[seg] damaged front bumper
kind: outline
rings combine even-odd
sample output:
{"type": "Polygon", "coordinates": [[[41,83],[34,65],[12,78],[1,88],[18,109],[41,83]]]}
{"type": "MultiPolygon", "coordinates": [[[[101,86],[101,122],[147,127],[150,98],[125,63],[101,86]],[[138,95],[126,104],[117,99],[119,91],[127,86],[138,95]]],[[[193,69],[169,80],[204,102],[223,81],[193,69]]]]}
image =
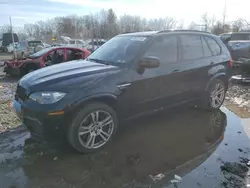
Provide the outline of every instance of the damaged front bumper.
{"type": "Polygon", "coordinates": [[[20,68],[18,67],[14,67],[7,63],[4,64],[4,68],[3,72],[5,72],[7,74],[14,76],[19,76],[20,74],[20,68]]]}

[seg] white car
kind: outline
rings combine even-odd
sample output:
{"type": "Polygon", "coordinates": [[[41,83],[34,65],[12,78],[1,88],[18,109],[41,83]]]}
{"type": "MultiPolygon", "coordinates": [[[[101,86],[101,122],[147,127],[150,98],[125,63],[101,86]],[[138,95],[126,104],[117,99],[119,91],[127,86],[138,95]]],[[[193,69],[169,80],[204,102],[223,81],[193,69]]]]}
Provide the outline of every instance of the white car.
{"type": "Polygon", "coordinates": [[[72,39],[69,41],[68,42],[67,46],[79,48],[84,48],[82,47],[86,44],[85,43],[83,40],[79,39],[72,39]]]}
{"type": "Polygon", "coordinates": [[[14,52],[14,46],[15,44],[15,48],[17,48],[18,42],[17,43],[16,41],[13,46],[13,43],[9,44],[6,48],[7,48],[7,52],[12,53],[14,52]]]}
{"type": "Polygon", "coordinates": [[[104,39],[97,39],[99,40],[95,39],[93,41],[89,41],[84,47],[86,49],[92,52],[94,51],[106,42],[106,40],[104,39]]]}

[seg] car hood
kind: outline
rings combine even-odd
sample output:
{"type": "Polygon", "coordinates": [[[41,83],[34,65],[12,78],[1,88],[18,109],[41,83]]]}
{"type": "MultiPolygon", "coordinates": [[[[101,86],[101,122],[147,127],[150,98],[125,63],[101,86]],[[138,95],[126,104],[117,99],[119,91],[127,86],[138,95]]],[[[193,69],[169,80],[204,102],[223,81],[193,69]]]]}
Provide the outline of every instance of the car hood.
{"type": "Polygon", "coordinates": [[[26,88],[30,91],[37,91],[46,89],[51,90],[55,90],[59,91],[62,90],[82,87],[90,82],[92,82],[107,74],[108,72],[118,70],[118,67],[114,66],[101,64],[88,61],[84,60],[75,60],[77,61],[72,61],[55,65],[49,66],[35,71],[28,74],[22,78],[19,83],[22,87],[26,88]]]}

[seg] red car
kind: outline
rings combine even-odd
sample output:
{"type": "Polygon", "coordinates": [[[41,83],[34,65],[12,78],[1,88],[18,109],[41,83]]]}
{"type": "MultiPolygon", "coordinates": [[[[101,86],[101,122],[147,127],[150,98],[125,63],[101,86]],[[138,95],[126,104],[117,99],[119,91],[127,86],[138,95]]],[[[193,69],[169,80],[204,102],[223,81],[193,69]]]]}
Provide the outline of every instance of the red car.
{"type": "Polygon", "coordinates": [[[27,59],[6,61],[4,71],[6,74],[18,76],[22,76],[30,72],[43,67],[56,64],[74,60],[87,58],[90,54],[90,53],[92,53],[85,49],[76,48],[72,47],[66,47],[61,46],[57,47],[51,47],[43,49],[40,51],[25,58],[27,59]]]}

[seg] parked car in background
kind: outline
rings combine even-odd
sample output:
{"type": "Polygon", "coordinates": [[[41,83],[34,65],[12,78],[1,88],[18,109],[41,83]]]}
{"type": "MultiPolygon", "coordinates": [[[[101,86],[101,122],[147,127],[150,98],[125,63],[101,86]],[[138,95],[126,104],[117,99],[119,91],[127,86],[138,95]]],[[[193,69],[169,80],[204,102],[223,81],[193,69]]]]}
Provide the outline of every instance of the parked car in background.
{"type": "Polygon", "coordinates": [[[72,39],[69,41],[68,42],[67,46],[79,48],[84,48],[82,47],[86,44],[85,43],[83,40],[79,39],[72,39]]]}
{"type": "Polygon", "coordinates": [[[218,109],[223,103],[228,86],[229,73],[232,63],[228,50],[219,37],[205,32],[184,30],[169,31],[132,33],[119,35],[111,39],[94,52],[85,60],[75,61],[44,68],[27,75],[20,80],[17,87],[15,100],[13,105],[16,112],[33,135],[39,135],[50,134],[54,131],[58,133],[61,129],[71,145],[80,152],[93,152],[105,146],[115,134],[121,120],[128,119],[169,107],[190,102],[194,102],[206,109],[211,110],[218,109]]]}
{"type": "Polygon", "coordinates": [[[94,51],[105,43],[107,41],[104,39],[95,39],[92,41],[90,41],[85,44],[84,47],[85,48],[90,51],[93,52],[94,51]]]}
{"type": "Polygon", "coordinates": [[[17,44],[16,53],[16,57],[13,58],[22,59],[43,49],[44,48],[45,48],[44,44],[43,42],[38,40],[33,40],[35,41],[23,41],[19,42],[18,46],[17,44]]]}
{"type": "MultiPolygon", "coordinates": [[[[2,38],[0,38],[0,41],[2,41],[0,47],[0,51],[6,52],[8,51],[7,46],[12,43],[13,43],[12,34],[12,33],[3,33],[2,36],[2,38]]],[[[14,43],[15,42],[19,42],[19,41],[18,37],[16,33],[13,33],[14,43]]]]}
{"type": "Polygon", "coordinates": [[[220,37],[224,43],[225,43],[229,50],[231,54],[233,60],[237,61],[241,58],[245,58],[250,59],[250,32],[233,32],[229,33],[224,33],[220,35],[220,37]]]}
{"type": "Polygon", "coordinates": [[[68,47],[49,47],[41,50],[34,54],[30,55],[26,58],[21,60],[13,60],[5,62],[5,66],[4,71],[6,74],[18,76],[22,76],[28,73],[43,67],[47,66],[61,63],[69,61],[81,59],[85,59],[90,53],[90,52],[84,49],[68,47]]]}
{"type": "Polygon", "coordinates": [[[14,43],[9,44],[6,48],[7,48],[7,52],[12,53],[14,52],[14,49],[16,49],[19,43],[15,42],[17,43],[12,44],[14,43]]]}

